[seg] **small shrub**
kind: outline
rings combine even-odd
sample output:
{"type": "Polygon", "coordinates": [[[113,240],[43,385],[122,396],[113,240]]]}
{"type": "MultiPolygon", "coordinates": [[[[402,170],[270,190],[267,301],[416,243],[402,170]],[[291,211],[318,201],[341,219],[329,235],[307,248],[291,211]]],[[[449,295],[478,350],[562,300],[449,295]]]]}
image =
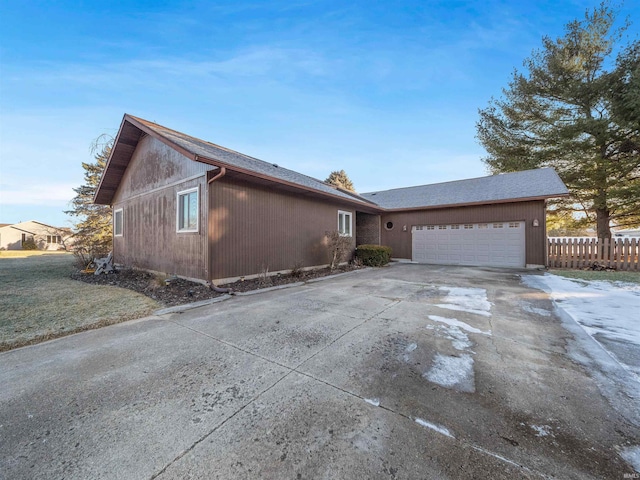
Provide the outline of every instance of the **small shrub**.
{"type": "Polygon", "coordinates": [[[26,240],[22,242],[22,249],[25,250],[35,250],[37,249],[37,245],[33,237],[31,237],[26,239],[26,240]]]}
{"type": "Polygon", "coordinates": [[[377,245],[359,245],[356,250],[356,255],[364,265],[368,266],[379,267],[386,265],[390,261],[392,250],[390,247],[377,245]]]}
{"type": "Polygon", "coordinates": [[[296,262],[290,272],[291,277],[296,278],[301,278],[304,274],[303,266],[302,262],[296,262]]]}
{"type": "Polygon", "coordinates": [[[272,280],[269,275],[269,265],[265,264],[262,264],[260,273],[258,275],[258,283],[261,288],[268,287],[271,283],[272,285],[272,280]]]}
{"type": "Polygon", "coordinates": [[[362,260],[356,256],[355,255],[351,262],[352,267],[358,269],[356,268],[360,268],[364,266],[362,260]]]}

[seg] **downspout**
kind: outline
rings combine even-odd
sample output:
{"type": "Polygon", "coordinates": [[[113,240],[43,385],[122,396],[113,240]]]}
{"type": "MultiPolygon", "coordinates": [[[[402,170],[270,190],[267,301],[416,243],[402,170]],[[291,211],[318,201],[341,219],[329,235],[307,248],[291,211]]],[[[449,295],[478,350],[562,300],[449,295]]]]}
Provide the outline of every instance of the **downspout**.
{"type": "Polygon", "coordinates": [[[226,174],[226,168],[224,167],[217,167],[219,168],[219,172],[214,176],[207,181],[207,182],[209,185],[215,181],[222,177],[226,174]]]}
{"type": "MultiPolygon", "coordinates": [[[[219,293],[235,294],[231,288],[220,288],[214,285],[211,279],[207,284],[212,291],[219,293]]],[[[218,167],[219,171],[214,176],[207,180],[207,184],[210,185],[215,181],[223,177],[226,173],[226,167],[218,167]]],[[[207,242],[206,255],[207,267],[210,267],[210,261],[209,254],[210,248],[209,243],[208,230],[207,232],[207,242]]],[[[207,218],[209,218],[209,209],[207,204],[207,218]]],[[[207,191],[207,203],[209,198],[209,191],[207,191]]]]}

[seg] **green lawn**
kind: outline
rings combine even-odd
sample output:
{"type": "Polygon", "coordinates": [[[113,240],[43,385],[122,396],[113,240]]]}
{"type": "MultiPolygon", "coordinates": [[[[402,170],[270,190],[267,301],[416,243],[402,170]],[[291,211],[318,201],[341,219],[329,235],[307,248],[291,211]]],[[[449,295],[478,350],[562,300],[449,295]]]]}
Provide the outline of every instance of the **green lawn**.
{"type": "Polygon", "coordinates": [[[149,298],[129,290],[116,287],[87,284],[68,278],[74,264],[74,257],[70,254],[29,255],[22,258],[6,258],[3,251],[0,255],[0,351],[65,335],[84,330],[144,316],[159,308],[159,304],[149,298]]]}
{"type": "Polygon", "coordinates": [[[558,269],[550,269],[549,273],[565,277],[590,281],[596,280],[601,281],[618,282],[616,281],[640,284],[640,272],[630,271],[604,271],[582,270],[558,269]]]}

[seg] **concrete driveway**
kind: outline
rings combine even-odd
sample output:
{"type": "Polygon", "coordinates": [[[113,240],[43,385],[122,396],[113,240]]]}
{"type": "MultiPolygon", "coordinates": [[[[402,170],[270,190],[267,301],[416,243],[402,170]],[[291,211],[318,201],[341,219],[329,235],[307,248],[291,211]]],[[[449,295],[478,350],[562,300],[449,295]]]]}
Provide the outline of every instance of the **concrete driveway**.
{"type": "Polygon", "coordinates": [[[120,478],[124,479],[173,478],[399,478],[622,478],[635,472],[619,456],[620,449],[640,443],[638,423],[610,406],[585,368],[568,357],[567,350],[580,348],[555,315],[546,294],[522,285],[517,271],[403,264],[381,269],[362,271],[302,286],[242,297],[181,313],[146,318],[0,354],[0,478],[120,478]]]}

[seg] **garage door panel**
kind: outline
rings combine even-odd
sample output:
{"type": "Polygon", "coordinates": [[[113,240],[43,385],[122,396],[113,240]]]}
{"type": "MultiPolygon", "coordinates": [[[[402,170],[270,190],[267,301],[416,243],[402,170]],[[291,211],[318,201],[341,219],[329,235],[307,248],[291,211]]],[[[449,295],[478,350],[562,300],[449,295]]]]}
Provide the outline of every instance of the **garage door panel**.
{"type": "Polygon", "coordinates": [[[467,224],[464,229],[459,225],[440,225],[431,227],[425,226],[412,228],[412,248],[414,261],[423,263],[522,267],[525,265],[525,235],[524,222],[493,222],[485,224],[467,224]]]}

